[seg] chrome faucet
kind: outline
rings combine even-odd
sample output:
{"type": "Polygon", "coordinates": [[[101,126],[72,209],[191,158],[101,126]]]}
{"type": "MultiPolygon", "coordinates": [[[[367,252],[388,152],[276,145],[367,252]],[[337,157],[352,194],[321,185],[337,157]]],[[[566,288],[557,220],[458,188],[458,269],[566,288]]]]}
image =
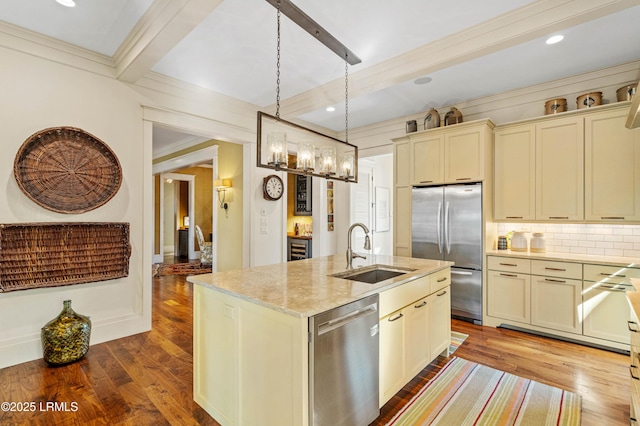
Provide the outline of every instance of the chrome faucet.
{"type": "Polygon", "coordinates": [[[359,223],[355,223],[351,225],[348,231],[348,245],[346,253],[347,263],[347,269],[352,269],[352,264],[353,258],[359,258],[366,259],[366,256],[361,255],[353,252],[351,238],[353,229],[358,226],[362,228],[366,234],[364,246],[365,251],[371,249],[369,234],[369,230],[365,224],[359,223]]]}

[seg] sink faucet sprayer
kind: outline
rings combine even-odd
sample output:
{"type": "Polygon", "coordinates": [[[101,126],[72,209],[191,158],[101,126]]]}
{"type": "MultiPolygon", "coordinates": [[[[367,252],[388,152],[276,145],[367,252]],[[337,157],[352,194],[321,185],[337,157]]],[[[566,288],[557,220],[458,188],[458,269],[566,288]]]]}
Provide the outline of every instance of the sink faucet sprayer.
{"type": "Polygon", "coordinates": [[[365,224],[359,223],[355,223],[351,225],[348,231],[348,245],[346,253],[347,263],[347,269],[352,269],[352,264],[353,258],[359,258],[366,259],[366,256],[361,255],[353,252],[352,248],[351,237],[353,229],[357,226],[361,227],[364,231],[366,235],[365,239],[364,248],[366,251],[371,249],[369,234],[369,230],[365,224]]]}

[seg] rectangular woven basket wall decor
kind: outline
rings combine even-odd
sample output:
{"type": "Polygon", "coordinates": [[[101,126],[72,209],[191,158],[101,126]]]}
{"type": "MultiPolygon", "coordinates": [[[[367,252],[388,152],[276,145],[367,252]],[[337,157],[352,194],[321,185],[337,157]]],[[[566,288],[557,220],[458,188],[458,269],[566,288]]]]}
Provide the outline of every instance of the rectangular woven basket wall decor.
{"type": "Polygon", "coordinates": [[[131,253],[129,223],[94,223],[67,222],[63,223],[38,223],[0,224],[0,292],[4,292],[37,288],[54,287],[114,279],[128,276],[129,268],[129,260],[131,253]]]}

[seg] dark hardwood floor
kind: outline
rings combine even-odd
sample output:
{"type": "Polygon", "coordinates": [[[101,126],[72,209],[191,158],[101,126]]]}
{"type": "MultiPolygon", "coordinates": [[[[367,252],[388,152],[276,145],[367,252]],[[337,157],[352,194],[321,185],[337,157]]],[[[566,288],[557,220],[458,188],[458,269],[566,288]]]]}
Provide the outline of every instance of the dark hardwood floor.
{"type": "MultiPolygon", "coordinates": [[[[0,370],[0,402],[10,402],[16,407],[27,402],[27,412],[0,411],[0,425],[193,425],[219,425],[192,399],[192,285],[182,276],[163,276],[154,279],[153,306],[153,331],[93,346],[82,360],[66,366],[50,368],[41,359],[0,370]]],[[[628,356],[508,330],[477,326],[454,319],[451,327],[470,336],[454,355],[578,393],[583,397],[583,425],[627,425],[629,413],[629,389],[628,356]]],[[[374,425],[384,425],[449,359],[438,358],[384,406],[374,425]]]]}

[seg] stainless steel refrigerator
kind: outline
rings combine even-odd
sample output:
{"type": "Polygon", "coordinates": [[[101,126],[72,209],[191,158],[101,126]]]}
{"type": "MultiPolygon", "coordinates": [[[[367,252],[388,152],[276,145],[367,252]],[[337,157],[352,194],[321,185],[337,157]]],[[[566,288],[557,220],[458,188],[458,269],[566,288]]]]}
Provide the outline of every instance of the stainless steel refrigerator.
{"type": "Polygon", "coordinates": [[[479,325],[482,321],[482,183],[451,185],[432,187],[417,187],[412,189],[412,256],[417,258],[438,259],[456,262],[452,269],[451,300],[452,316],[470,321],[479,325]]]}

